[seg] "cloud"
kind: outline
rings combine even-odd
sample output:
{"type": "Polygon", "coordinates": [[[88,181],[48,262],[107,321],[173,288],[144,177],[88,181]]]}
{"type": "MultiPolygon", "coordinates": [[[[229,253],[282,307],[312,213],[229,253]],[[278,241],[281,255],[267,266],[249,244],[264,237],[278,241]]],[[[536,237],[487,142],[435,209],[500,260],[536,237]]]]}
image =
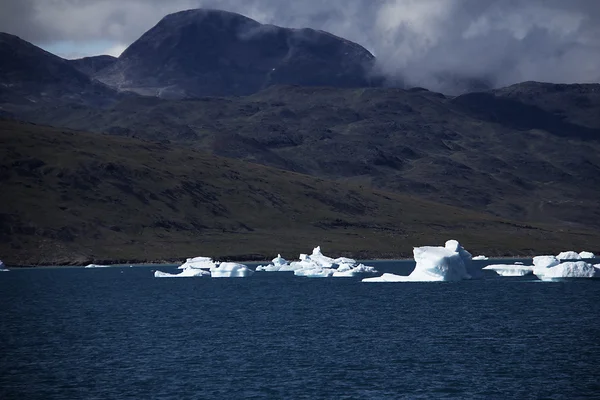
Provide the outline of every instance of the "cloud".
{"type": "MultiPolygon", "coordinates": [[[[379,69],[393,82],[404,82],[445,91],[461,91],[461,80],[478,79],[500,86],[526,80],[561,82],[600,82],[600,2],[595,0],[330,0],[177,0],[173,1],[147,0],[94,1],[90,0],[3,0],[0,6],[0,30],[18,35],[36,44],[49,47],[65,41],[86,48],[86,43],[102,41],[111,43],[111,47],[131,43],[168,13],[201,6],[238,12],[261,22],[296,28],[307,27],[325,30],[361,44],[377,56],[379,69]]],[[[114,47],[113,54],[117,54],[121,48],[114,47]]]]}

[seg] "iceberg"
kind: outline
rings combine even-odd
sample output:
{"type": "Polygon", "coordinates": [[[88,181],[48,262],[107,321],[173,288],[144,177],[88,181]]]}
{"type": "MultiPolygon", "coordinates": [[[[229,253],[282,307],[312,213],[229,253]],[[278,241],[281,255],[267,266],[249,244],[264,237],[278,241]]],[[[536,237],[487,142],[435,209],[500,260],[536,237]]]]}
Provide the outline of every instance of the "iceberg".
{"type": "Polygon", "coordinates": [[[582,259],[591,259],[595,258],[595,254],[591,252],[585,251],[583,251],[579,253],[579,255],[581,258],[582,259]]]}
{"type": "Polygon", "coordinates": [[[343,263],[334,272],[332,276],[335,277],[353,277],[364,274],[373,274],[378,272],[374,267],[370,266],[366,266],[362,264],[355,266],[352,264],[343,263]]]}
{"type": "Polygon", "coordinates": [[[254,271],[245,265],[231,262],[223,262],[216,266],[210,268],[211,277],[215,278],[248,277],[252,275],[254,271]]]}
{"type": "Polygon", "coordinates": [[[489,258],[484,255],[480,255],[473,257],[472,260],[478,260],[476,261],[483,260],[489,260],[487,259],[489,258]]]}
{"type": "Polygon", "coordinates": [[[178,267],[178,269],[185,269],[189,268],[200,269],[209,269],[219,264],[215,262],[209,257],[195,257],[193,258],[187,258],[185,263],[178,267]]]}
{"type": "Polygon", "coordinates": [[[287,260],[286,260],[279,254],[272,260],[271,264],[265,266],[261,265],[259,265],[256,269],[257,273],[259,271],[272,272],[276,272],[280,271],[281,268],[287,266],[288,264],[287,260]]]}
{"type": "Polygon", "coordinates": [[[534,273],[540,280],[549,281],[566,278],[595,278],[600,277],[600,269],[590,264],[583,261],[571,261],[569,262],[565,262],[545,268],[534,268],[534,273]]]}
{"type": "Polygon", "coordinates": [[[415,268],[409,276],[402,276],[388,273],[380,277],[369,278],[363,279],[363,282],[424,282],[447,281],[455,281],[472,278],[465,265],[465,260],[470,263],[471,259],[471,255],[455,240],[449,240],[444,247],[433,246],[415,247],[413,250],[414,258],[416,262],[415,268]]]}
{"type": "Polygon", "coordinates": [[[92,264],[89,264],[83,268],[107,268],[111,266],[107,265],[104,265],[92,264]]]}
{"type": "Polygon", "coordinates": [[[2,261],[1,259],[0,262],[0,272],[7,272],[10,270],[8,269],[7,269],[5,265],[2,261]]]}
{"type": "Polygon", "coordinates": [[[579,260],[582,258],[579,254],[579,253],[572,251],[564,251],[566,252],[562,252],[555,257],[559,260],[579,260]]]}
{"type": "Polygon", "coordinates": [[[352,277],[360,274],[377,273],[374,267],[359,264],[356,260],[345,257],[340,257],[335,259],[323,255],[320,246],[315,247],[310,255],[304,254],[299,254],[299,261],[288,262],[279,255],[273,259],[271,264],[258,266],[255,270],[263,271],[294,272],[295,276],[316,278],[339,277],[352,277]]]}
{"type": "Polygon", "coordinates": [[[333,276],[335,269],[331,268],[324,268],[317,267],[313,268],[304,268],[293,271],[295,276],[299,276],[311,278],[325,278],[333,276]]]}
{"type": "Polygon", "coordinates": [[[483,270],[491,270],[502,276],[524,276],[533,273],[533,266],[528,266],[513,264],[514,265],[506,264],[496,264],[494,265],[489,265],[483,268],[483,270]]]}
{"type": "Polygon", "coordinates": [[[173,274],[165,272],[159,271],[155,271],[154,276],[158,278],[162,278],[183,277],[200,277],[210,275],[210,272],[206,271],[202,269],[194,268],[187,268],[178,274],[173,274]]]}

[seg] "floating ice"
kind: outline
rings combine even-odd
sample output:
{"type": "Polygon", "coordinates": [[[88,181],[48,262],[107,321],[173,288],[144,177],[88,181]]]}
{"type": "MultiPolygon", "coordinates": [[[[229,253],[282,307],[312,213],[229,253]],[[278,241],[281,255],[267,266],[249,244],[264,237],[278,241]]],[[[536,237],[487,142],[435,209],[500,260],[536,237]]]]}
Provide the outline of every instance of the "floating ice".
{"type": "Polygon", "coordinates": [[[311,278],[325,278],[333,276],[335,269],[331,268],[324,268],[317,267],[313,268],[305,268],[299,269],[294,271],[294,275],[306,277],[311,278]]]}
{"type": "Polygon", "coordinates": [[[540,279],[546,281],[564,278],[591,278],[600,277],[600,269],[590,264],[583,261],[576,261],[574,262],[565,262],[546,268],[539,268],[536,266],[533,271],[536,276],[540,279]]]}
{"type": "Polygon", "coordinates": [[[579,253],[579,255],[581,258],[582,259],[591,259],[595,258],[595,254],[591,252],[585,251],[583,251],[579,253]]]}
{"type": "Polygon", "coordinates": [[[465,270],[469,278],[482,278],[483,274],[480,267],[473,264],[472,261],[472,257],[471,253],[464,249],[457,240],[450,240],[446,241],[445,246],[446,249],[457,252],[460,256],[464,264],[465,270]]]}
{"type": "Polygon", "coordinates": [[[210,268],[211,277],[216,278],[246,277],[251,276],[254,272],[245,265],[231,262],[223,262],[216,266],[210,268]]]}
{"type": "Polygon", "coordinates": [[[200,269],[208,269],[212,268],[219,263],[214,262],[210,257],[195,257],[193,258],[188,258],[185,263],[178,267],[178,269],[185,269],[189,268],[200,269]]]}
{"type": "Polygon", "coordinates": [[[489,265],[483,268],[483,270],[491,270],[502,276],[522,276],[534,273],[533,272],[533,266],[516,265],[516,264],[512,265],[508,264],[497,264],[493,265],[489,265]]]}
{"type": "Polygon", "coordinates": [[[280,271],[281,268],[288,265],[288,262],[284,258],[283,259],[279,253],[277,257],[273,259],[271,264],[265,266],[261,265],[256,268],[256,271],[258,271],[275,272],[280,271]]]}
{"type": "Polygon", "coordinates": [[[304,254],[300,254],[299,261],[294,261],[289,263],[279,255],[269,265],[257,267],[256,271],[277,271],[282,272],[289,271],[293,272],[297,276],[318,278],[335,277],[351,277],[361,274],[376,273],[375,268],[361,264],[358,264],[356,260],[345,257],[340,257],[335,259],[323,255],[320,246],[315,247],[310,255],[304,254]]]}
{"type": "Polygon", "coordinates": [[[564,251],[566,252],[562,252],[555,257],[559,260],[579,260],[582,258],[577,252],[571,251],[564,251]]]}
{"type": "Polygon", "coordinates": [[[155,271],[154,276],[158,278],[187,277],[195,277],[210,276],[210,272],[197,268],[186,268],[178,274],[173,274],[165,272],[159,271],[155,271]]]}
{"type": "Polygon", "coordinates": [[[0,262],[0,272],[7,272],[10,270],[6,268],[4,263],[3,263],[1,259],[0,262]]]}
{"type": "Polygon", "coordinates": [[[381,277],[369,278],[363,279],[363,282],[422,282],[445,281],[454,281],[472,278],[465,266],[465,259],[470,263],[471,259],[471,255],[455,240],[449,240],[444,247],[427,246],[421,247],[415,247],[413,250],[414,258],[416,262],[415,270],[408,276],[402,276],[391,274],[385,274],[381,277]]]}
{"type": "Polygon", "coordinates": [[[84,267],[85,268],[106,268],[111,266],[108,265],[102,265],[94,264],[90,264],[84,267]]]}
{"type": "Polygon", "coordinates": [[[472,260],[489,260],[487,259],[489,258],[484,255],[479,255],[474,257],[473,256],[472,260]]]}

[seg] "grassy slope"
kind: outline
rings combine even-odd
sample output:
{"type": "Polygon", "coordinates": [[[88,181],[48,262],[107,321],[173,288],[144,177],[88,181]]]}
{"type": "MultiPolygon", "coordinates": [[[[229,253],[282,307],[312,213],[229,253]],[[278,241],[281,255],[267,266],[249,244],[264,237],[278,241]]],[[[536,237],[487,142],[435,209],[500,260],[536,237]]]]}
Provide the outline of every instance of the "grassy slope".
{"type": "Polygon", "coordinates": [[[166,139],[215,154],[308,174],[326,179],[348,181],[388,191],[407,193],[451,205],[478,210],[507,218],[550,223],[569,223],[575,226],[600,227],[596,187],[600,186],[600,140],[583,140],[578,134],[600,137],[600,132],[595,125],[588,127],[562,122],[562,117],[572,115],[573,122],[592,120],[598,109],[592,93],[584,95],[591,105],[583,110],[564,91],[564,110],[558,115],[489,94],[482,102],[481,94],[466,95],[453,100],[431,92],[394,89],[346,89],[291,87],[273,87],[251,96],[238,98],[211,98],[189,101],[164,101],[154,98],[130,98],[105,111],[74,106],[36,111],[34,121],[79,129],[159,140],[166,139]]]}
{"type": "Polygon", "coordinates": [[[571,249],[597,250],[600,234],[591,231],[562,229],[542,225],[530,226],[407,196],[339,183],[241,161],[222,158],[197,151],[154,142],[70,131],[4,120],[0,120],[0,180],[2,187],[0,210],[0,258],[10,264],[69,263],[110,260],[153,260],[205,255],[220,258],[272,258],[278,251],[289,258],[320,244],[327,254],[363,257],[409,257],[413,246],[442,243],[449,238],[456,238],[473,252],[491,255],[527,254],[571,249]]]}

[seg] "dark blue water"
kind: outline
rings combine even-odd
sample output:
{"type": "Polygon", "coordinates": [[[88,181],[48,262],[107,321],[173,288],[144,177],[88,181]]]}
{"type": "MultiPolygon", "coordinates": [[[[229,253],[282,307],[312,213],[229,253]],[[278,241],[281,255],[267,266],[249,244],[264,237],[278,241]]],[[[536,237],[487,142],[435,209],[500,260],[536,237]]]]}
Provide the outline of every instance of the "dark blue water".
{"type": "MultiPolygon", "coordinates": [[[[222,279],[200,278],[155,279],[150,268],[112,268],[108,269],[53,269],[15,270],[0,274],[0,399],[173,399],[240,398],[331,399],[528,398],[568,399],[600,397],[600,280],[541,282],[531,278],[501,278],[488,273],[485,280],[451,283],[399,283],[367,284],[355,279],[302,279],[286,273],[258,273],[248,279],[222,279]]],[[[408,265],[377,263],[380,270],[410,273],[408,265]]]]}

